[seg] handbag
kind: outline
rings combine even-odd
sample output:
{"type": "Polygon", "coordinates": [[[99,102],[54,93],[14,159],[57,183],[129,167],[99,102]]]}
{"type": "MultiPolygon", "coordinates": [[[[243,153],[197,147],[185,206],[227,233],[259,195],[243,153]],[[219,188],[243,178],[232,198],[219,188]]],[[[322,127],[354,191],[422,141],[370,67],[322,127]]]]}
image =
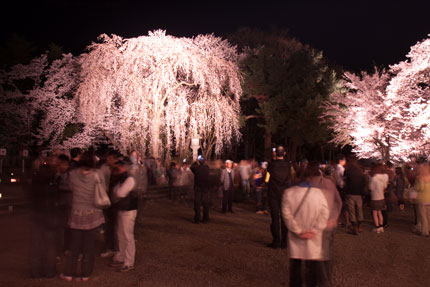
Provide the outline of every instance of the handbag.
{"type": "Polygon", "coordinates": [[[97,208],[101,208],[101,209],[109,207],[111,204],[110,200],[106,192],[106,190],[105,186],[101,181],[97,173],[95,173],[96,182],[95,187],[94,200],[94,204],[97,208]]]}

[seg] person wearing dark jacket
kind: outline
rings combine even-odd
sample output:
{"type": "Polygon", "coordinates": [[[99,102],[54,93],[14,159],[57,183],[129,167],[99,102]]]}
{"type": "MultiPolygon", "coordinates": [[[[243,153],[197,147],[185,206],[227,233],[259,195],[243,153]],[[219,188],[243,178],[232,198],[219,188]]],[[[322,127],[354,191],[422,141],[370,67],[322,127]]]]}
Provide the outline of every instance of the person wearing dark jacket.
{"type": "Polygon", "coordinates": [[[205,223],[209,221],[209,189],[210,191],[209,183],[209,179],[210,169],[206,163],[204,157],[199,157],[198,162],[193,163],[193,164],[190,168],[194,175],[194,211],[195,209],[194,223],[198,224],[199,222],[205,223]],[[201,212],[200,208],[203,204],[203,219],[201,220],[200,212],[201,212]]]}
{"type": "Polygon", "coordinates": [[[30,258],[31,276],[34,278],[49,277],[56,277],[56,236],[58,224],[56,207],[58,202],[58,187],[56,173],[56,157],[48,157],[46,164],[42,165],[38,171],[33,174],[32,180],[31,201],[32,213],[30,258]]]}
{"type": "Polygon", "coordinates": [[[285,188],[286,190],[291,184],[291,173],[290,164],[284,160],[285,150],[283,146],[278,146],[275,151],[276,155],[276,159],[269,164],[267,171],[269,175],[268,188],[268,197],[271,213],[271,217],[272,221],[270,225],[273,241],[267,246],[274,249],[281,248],[286,248],[287,236],[287,229],[282,217],[281,210],[282,199],[285,188]]]}
{"type": "Polygon", "coordinates": [[[344,192],[345,196],[345,201],[347,208],[351,224],[353,229],[352,231],[354,235],[358,235],[360,230],[360,226],[363,220],[363,203],[362,198],[364,194],[366,186],[366,181],[365,176],[356,159],[351,157],[348,161],[347,167],[344,174],[345,180],[344,192]]]}

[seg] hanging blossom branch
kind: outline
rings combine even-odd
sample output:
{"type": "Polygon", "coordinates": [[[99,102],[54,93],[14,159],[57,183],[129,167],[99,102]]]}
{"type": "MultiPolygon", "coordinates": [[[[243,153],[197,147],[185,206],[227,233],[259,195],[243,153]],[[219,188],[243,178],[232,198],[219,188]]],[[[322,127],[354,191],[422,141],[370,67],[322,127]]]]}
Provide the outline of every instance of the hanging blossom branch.
{"type": "Polygon", "coordinates": [[[147,36],[125,39],[115,35],[100,35],[100,42],[90,45],[88,53],[81,55],[80,60],[82,82],[77,89],[76,94],[79,104],[79,111],[83,121],[90,130],[100,130],[109,135],[114,142],[119,142],[123,150],[137,149],[144,153],[149,147],[149,151],[155,158],[167,153],[174,148],[178,151],[188,150],[187,138],[196,135],[202,136],[209,130],[213,129],[216,139],[215,153],[220,153],[223,146],[234,138],[240,138],[238,119],[240,111],[239,104],[241,93],[241,77],[237,63],[238,59],[236,49],[227,42],[212,35],[198,36],[194,38],[178,38],[166,35],[164,31],[153,31],[147,36]]]}

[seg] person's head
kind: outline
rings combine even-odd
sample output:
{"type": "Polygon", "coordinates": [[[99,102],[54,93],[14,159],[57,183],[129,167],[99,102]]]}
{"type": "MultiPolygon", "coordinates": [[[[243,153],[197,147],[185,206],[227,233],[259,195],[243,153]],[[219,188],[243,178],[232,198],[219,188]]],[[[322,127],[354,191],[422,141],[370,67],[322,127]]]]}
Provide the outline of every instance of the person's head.
{"type": "Polygon", "coordinates": [[[198,161],[200,165],[204,165],[206,161],[205,162],[205,158],[201,155],[198,156],[198,161]]]}
{"type": "Polygon", "coordinates": [[[386,161],[385,165],[387,165],[385,166],[391,169],[393,166],[393,165],[390,161],[386,161]]]}
{"type": "Polygon", "coordinates": [[[400,176],[404,176],[403,171],[401,167],[396,167],[395,170],[396,175],[400,176]]]}
{"type": "Polygon", "coordinates": [[[108,154],[106,158],[106,164],[111,168],[113,168],[120,157],[120,153],[118,151],[112,150],[108,153],[108,154]]]}
{"type": "Polygon", "coordinates": [[[285,150],[283,146],[279,146],[277,147],[276,148],[275,152],[277,159],[283,159],[286,154],[285,150]]]}
{"type": "Polygon", "coordinates": [[[57,161],[58,161],[57,170],[61,173],[66,173],[69,168],[69,157],[63,154],[61,154],[60,156],[59,154],[57,161]]]}
{"type": "Polygon", "coordinates": [[[96,167],[96,161],[95,159],[94,154],[92,151],[86,151],[81,155],[79,160],[78,163],[78,167],[84,170],[90,170],[96,167]]]}
{"type": "Polygon", "coordinates": [[[128,157],[124,157],[126,158],[119,159],[116,163],[116,167],[117,173],[121,174],[122,173],[127,172],[129,168],[132,163],[128,157]]]}
{"type": "Polygon", "coordinates": [[[315,161],[310,161],[303,173],[302,178],[304,179],[308,179],[317,176],[321,176],[320,165],[319,163],[315,161]]]}
{"type": "Polygon", "coordinates": [[[225,167],[229,169],[232,169],[233,165],[233,161],[229,160],[226,160],[225,163],[225,167]]]}
{"type": "Polygon", "coordinates": [[[82,154],[82,150],[79,148],[72,148],[70,151],[71,158],[76,161],[79,161],[82,154]]]}
{"type": "Polygon", "coordinates": [[[170,168],[176,168],[176,163],[175,162],[171,162],[170,164],[170,168]]]}
{"type": "Polygon", "coordinates": [[[133,150],[130,154],[129,158],[132,164],[136,164],[138,163],[138,159],[139,155],[137,151],[135,150],[133,150]]]}
{"type": "Polygon", "coordinates": [[[262,162],[261,165],[262,170],[263,169],[267,169],[268,165],[268,163],[266,162],[262,162]]]}
{"type": "Polygon", "coordinates": [[[377,174],[384,174],[385,172],[385,168],[383,164],[379,163],[376,163],[372,165],[370,171],[370,175],[373,176],[377,174]]]}
{"type": "Polygon", "coordinates": [[[337,163],[341,165],[341,166],[345,166],[346,164],[346,159],[345,155],[341,154],[338,154],[336,157],[336,159],[337,163]]]}

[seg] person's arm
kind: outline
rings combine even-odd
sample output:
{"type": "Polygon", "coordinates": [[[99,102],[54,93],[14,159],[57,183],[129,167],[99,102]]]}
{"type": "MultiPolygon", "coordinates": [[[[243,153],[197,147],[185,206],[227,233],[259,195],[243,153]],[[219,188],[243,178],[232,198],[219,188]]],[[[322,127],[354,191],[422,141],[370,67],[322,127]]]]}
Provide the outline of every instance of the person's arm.
{"type": "Polygon", "coordinates": [[[284,195],[282,201],[282,216],[287,226],[288,230],[298,235],[302,234],[304,231],[295,219],[289,202],[287,192],[288,194],[289,190],[288,188],[284,193],[284,195]]]}
{"type": "Polygon", "coordinates": [[[135,179],[131,176],[129,176],[116,190],[116,196],[119,198],[123,198],[125,197],[132,191],[136,184],[135,179]]]}

